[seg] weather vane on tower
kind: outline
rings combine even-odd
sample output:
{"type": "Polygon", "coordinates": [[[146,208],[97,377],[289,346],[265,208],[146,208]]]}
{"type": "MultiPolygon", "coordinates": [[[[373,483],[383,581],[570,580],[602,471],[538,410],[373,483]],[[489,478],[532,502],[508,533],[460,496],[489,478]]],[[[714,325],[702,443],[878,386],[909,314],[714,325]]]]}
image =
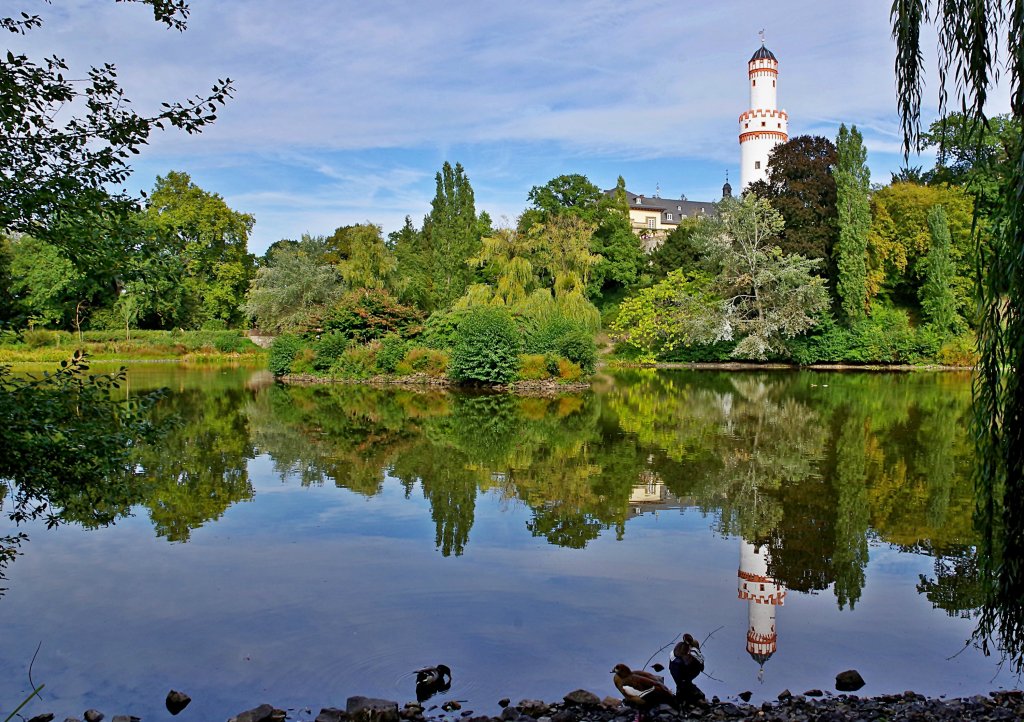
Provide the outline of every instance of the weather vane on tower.
{"type": "Polygon", "coordinates": [[[762,45],[764,45],[766,41],[765,36],[765,30],[761,29],[758,34],[760,39],[762,43],[762,45]]]}

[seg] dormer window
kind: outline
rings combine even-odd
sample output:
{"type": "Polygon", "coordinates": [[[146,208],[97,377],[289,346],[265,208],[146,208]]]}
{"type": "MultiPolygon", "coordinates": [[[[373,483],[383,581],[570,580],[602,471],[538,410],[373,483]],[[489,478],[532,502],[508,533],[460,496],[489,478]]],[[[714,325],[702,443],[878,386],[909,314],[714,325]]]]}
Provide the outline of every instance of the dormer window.
{"type": "Polygon", "coordinates": [[[672,221],[673,219],[673,214],[669,212],[670,213],[666,213],[666,220],[668,221],[672,221]]]}

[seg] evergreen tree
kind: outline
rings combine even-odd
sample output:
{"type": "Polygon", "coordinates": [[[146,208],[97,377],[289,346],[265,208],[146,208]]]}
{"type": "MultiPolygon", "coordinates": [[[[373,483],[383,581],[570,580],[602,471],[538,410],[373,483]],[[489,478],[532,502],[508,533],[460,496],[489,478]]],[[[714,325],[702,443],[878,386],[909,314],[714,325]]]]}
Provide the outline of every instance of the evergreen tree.
{"type": "Polygon", "coordinates": [[[936,205],[928,212],[928,223],[931,233],[931,247],[924,262],[925,270],[925,278],[920,290],[921,307],[926,319],[942,334],[950,333],[957,321],[957,301],[951,285],[955,270],[951,255],[951,235],[947,215],[942,205],[936,205]]]}
{"type": "Polygon", "coordinates": [[[397,264],[397,272],[402,281],[399,297],[402,302],[413,305],[425,311],[433,310],[432,299],[433,289],[430,258],[424,234],[416,229],[409,216],[405,216],[405,223],[401,229],[389,234],[389,245],[393,248],[397,264]]]}
{"type": "Polygon", "coordinates": [[[478,253],[480,248],[480,238],[472,188],[462,166],[458,163],[453,167],[446,160],[441,171],[436,174],[436,193],[431,205],[431,212],[424,220],[423,233],[429,258],[430,276],[433,288],[431,306],[438,308],[447,308],[465,292],[472,279],[472,270],[466,261],[478,253]]]}
{"type": "Polygon", "coordinates": [[[869,196],[870,184],[870,172],[866,164],[866,152],[860,132],[853,125],[848,132],[844,123],[840,128],[836,143],[837,153],[837,163],[834,173],[837,201],[838,235],[834,250],[834,260],[837,271],[836,290],[843,313],[848,323],[852,324],[865,316],[867,301],[867,257],[868,237],[871,225],[871,213],[869,196]]]}

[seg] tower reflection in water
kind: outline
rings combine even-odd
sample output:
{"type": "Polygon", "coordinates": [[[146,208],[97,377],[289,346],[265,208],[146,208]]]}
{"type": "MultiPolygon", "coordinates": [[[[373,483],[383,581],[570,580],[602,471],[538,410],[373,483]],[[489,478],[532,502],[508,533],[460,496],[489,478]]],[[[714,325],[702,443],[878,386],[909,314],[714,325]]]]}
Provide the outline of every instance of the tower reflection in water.
{"type": "Polygon", "coordinates": [[[776,607],[783,605],[787,589],[768,575],[768,549],[765,544],[760,548],[740,538],[740,564],[738,572],[738,597],[748,602],[748,621],[746,639],[746,650],[759,665],[758,679],[763,680],[765,662],[772,657],[777,648],[776,607]]]}

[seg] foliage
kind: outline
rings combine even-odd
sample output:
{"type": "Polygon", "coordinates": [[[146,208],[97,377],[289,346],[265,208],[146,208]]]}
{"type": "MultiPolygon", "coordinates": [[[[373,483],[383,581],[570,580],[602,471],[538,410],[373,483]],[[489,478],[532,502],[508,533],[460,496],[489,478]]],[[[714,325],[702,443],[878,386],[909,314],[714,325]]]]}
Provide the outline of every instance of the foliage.
{"type": "Polygon", "coordinates": [[[921,308],[926,319],[942,337],[954,331],[960,319],[957,306],[957,299],[952,286],[955,272],[951,257],[951,238],[948,220],[944,208],[939,204],[929,211],[927,219],[931,234],[931,244],[926,257],[922,263],[924,270],[924,280],[920,289],[921,308]]]}
{"type": "Polygon", "coordinates": [[[860,133],[854,125],[848,132],[844,123],[840,128],[836,143],[836,166],[833,173],[836,186],[837,220],[838,232],[834,249],[836,276],[835,288],[844,317],[849,324],[864,318],[868,302],[867,277],[867,258],[868,236],[871,227],[870,188],[870,171],[866,164],[867,152],[860,133]]]}
{"type": "Polygon", "coordinates": [[[561,381],[566,382],[573,382],[579,380],[583,372],[579,365],[568,359],[560,358],[557,363],[558,365],[558,375],[561,381]]]}
{"type": "Polygon", "coordinates": [[[409,375],[415,373],[424,373],[432,377],[441,377],[445,375],[449,364],[449,355],[444,351],[432,348],[412,347],[407,352],[403,358],[395,367],[395,372],[399,375],[409,375]]]}
{"type": "Polygon", "coordinates": [[[457,163],[454,168],[446,161],[436,176],[436,192],[431,204],[431,211],[424,220],[422,231],[429,261],[430,290],[428,308],[448,308],[463,294],[470,283],[472,275],[466,260],[478,254],[480,246],[479,228],[476,215],[473,189],[461,164],[457,163]]]}
{"type": "Polygon", "coordinates": [[[431,258],[424,234],[415,228],[410,217],[406,216],[402,229],[389,234],[389,246],[394,249],[394,254],[397,265],[397,272],[401,280],[398,291],[399,299],[403,302],[428,312],[432,309],[433,297],[433,281],[431,273],[431,258]]]}
{"type": "Polygon", "coordinates": [[[836,234],[837,202],[837,187],[832,172],[837,162],[836,147],[825,137],[804,135],[791,138],[788,142],[775,146],[769,155],[767,179],[750,184],[747,192],[769,200],[773,208],[781,214],[785,226],[780,230],[777,244],[785,254],[798,254],[811,259],[821,259],[826,263],[831,262],[836,234]]]}
{"type": "Polygon", "coordinates": [[[321,238],[304,235],[300,241],[283,244],[268,252],[267,261],[256,271],[244,304],[245,313],[255,319],[259,328],[273,333],[294,332],[307,327],[314,316],[321,314],[336,301],[345,290],[338,268],[324,260],[327,251],[326,242],[321,238]]]}
{"type": "Polygon", "coordinates": [[[694,271],[700,269],[703,260],[700,245],[695,238],[695,232],[700,222],[699,218],[683,218],[680,222],[665,239],[649,256],[650,270],[656,280],[661,280],[674,270],[694,271]]]}
{"type": "Polygon", "coordinates": [[[701,345],[725,339],[726,330],[723,325],[724,308],[711,289],[711,280],[705,275],[680,270],[669,273],[665,279],[651,287],[643,289],[622,303],[612,328],[629,345],[643,352],[643,360],[653,361],[657,354],[683,346],[701,345]]]}
{"type": "Polygon", "coordinates": [[[561,356],[579,366],[583,373],[590,374],[595,372],[597,361],[597,350],[593,335],[582,329],[576,329],[562,336],[559,340],[557,350],[561,356]]]}
{"type": "Polygon", "coordinates": [[[404,336],[414,335],[421,330],[422,314],[417,309],[401,304],[391,294],[384,290],[357,289],[344,294],[323,316],[319,323],[323,332],[338,332],[358,343],[380,338],[389,333],[397,333],[404,336]]]}
{"type": "Polygon", "coordinates": [[[388,334],[380,339],[380,347],[376,355],[377,368],[380,372],[390,374],[395,372],[398,365],[405,357],[411,347],[411,343],[397,334],[388,334]]]}
{"type": "Polygon", "coordinates": [[[253,216],[232,210],[220,195],[200,189],[186,173],[172,171],[164,177],[157,176],[155,187],[150,194],[142,222],[152,238],[183,261],[183,283],[188,300],[195,304],[178,318],[178,325],[198,327],[206,320],[218,318],[234,324],[241,320],[240,311],[254,268],[254,258],[247,252],[247,241],[255,220],[253,216]]]}
{"type": "Polygon", "coordinates": [[[385,245],[380,227],[372,224],[364,224],[350,228],[350,247],[348,257],[338,264],[342,277],[350,289],[393,290],[398,283],[397,271],[397,262],[394,252],[385,245]]]}
{"type": "Polygon", "coordinates": [[[268,367],[274,376],[283,376],[290,373],[292,364],[296,356],[305,345],[300,337],[290,334],[281,334],[275,338],[271,345],[268,357],[268,367]]]}
{"type": "Polygon", "coordinates": [[[63,250],[52,244],[27,236],[21,236],[10,244],[10,290],[31,325],[63,325],[70,320],[75,304],[85,295],[87,280],[63,250]]]}
{"type": "MultiPolygon", "coordinates": [[[[192,133],[199,132],[216,119],[216,107],[225,103],[233,91],[230,80],[218,81],[206,97],[198,96],[184,102],[164,103],[159,112],[148,115],[135,112],[117,81],[117,71],[112,64],[72,71],[63,59],[53,56],[38,63],[25,56],[9,52],[0,59],[0,166],[5,172],[0,175],[0,233],[26,233],[77,254],[77,241],[90,237],[96,226],[129,213],[135,202],[125,195],[112,195],[105,189],[122,185],[130,173],[128,159],[146,145],[155,130],[170,126],[192,133]]],[[[187,3],[162,0],[143,0],[153,7],[156,19],[180,30],[185,28],[187,3]]],[[[0,25],[13,32],[25,34],[43,25],[40,17],[23,13],[20,18],[2,17],[0,25]]]]}
{"type": "Polygon", "coordinates": [[[967,307],[972,295],[971,268],[974,256],[972,248],[973,202],[962,189],[944,186],[924,186],[907,183],[897,183],[876,191],[871,198],[873,217],[869,239],[868,296],[907,305],[915,304],[919,297],[919,290],[923,277],[923,261],[931,244],[931,231],[927,219],[932,206],[942,205],[948,217],[952,243],[950,253],[955,271],[951,283],[959,307],[967,307]]]}
{"type": "Polygon", "coordinates": [[[520,367],[519,378],[525,380],[540,380],[550,378],[551,374],[548,368],[548,358],[543,354],[522,354],[519,359],[520,367]]]}
{"type": "Polygon", "coordinates": [[[458,382],[475,382],[503,384],[513,381],[518,373],[518,357],[522,344],[521,336],[510,314],[505,308],[485,306],[471,309],[459,325],[456,342],[451,357],[449,375],[458,382]]]}
{"type": "Polygon", "coordinates": [[[977,365],[979,358],[976,338],[972,331],[955,337],[946,341],[939,350],[936,359],[938,363],[951,366],[972,367],[977,365]]]}
{"type": "Polygon", "coordinates": [[[318,371],[327,371],[350,345],[350,339],[344,334],[336,331],[322,334],[313,346],[315,357],[312,364],[314,369],[318,371]]]}
{"type": "Polygon", "coordinates": [[[466,314],[466,310],[451,310],[447,311],[436,311],[430,315],[425,324],[419,342],[429,348],[449,351],[454,348],[457,336],[458,325],[466,314]]]}
{"type": "Polygon", "coordinates": [[[839,326],[831,316],[821,317],[814,332],[787,342],[787,353],[797,363],[804,365],[822,363],[885,364],[917,364],[935,361],[940,349],[940,337],[929,327],[912,327],[906,311],[877,305],[871,315],[847,327],[839,326]]]}
{"type": "Polygon", "coordinates": [[[377,373],[377,363],[376,356],[380,346],[377,342],[347,347],[336,360],[331,369],[331,375],[342,378],[360,379],[369,377],[377,373]]]}

